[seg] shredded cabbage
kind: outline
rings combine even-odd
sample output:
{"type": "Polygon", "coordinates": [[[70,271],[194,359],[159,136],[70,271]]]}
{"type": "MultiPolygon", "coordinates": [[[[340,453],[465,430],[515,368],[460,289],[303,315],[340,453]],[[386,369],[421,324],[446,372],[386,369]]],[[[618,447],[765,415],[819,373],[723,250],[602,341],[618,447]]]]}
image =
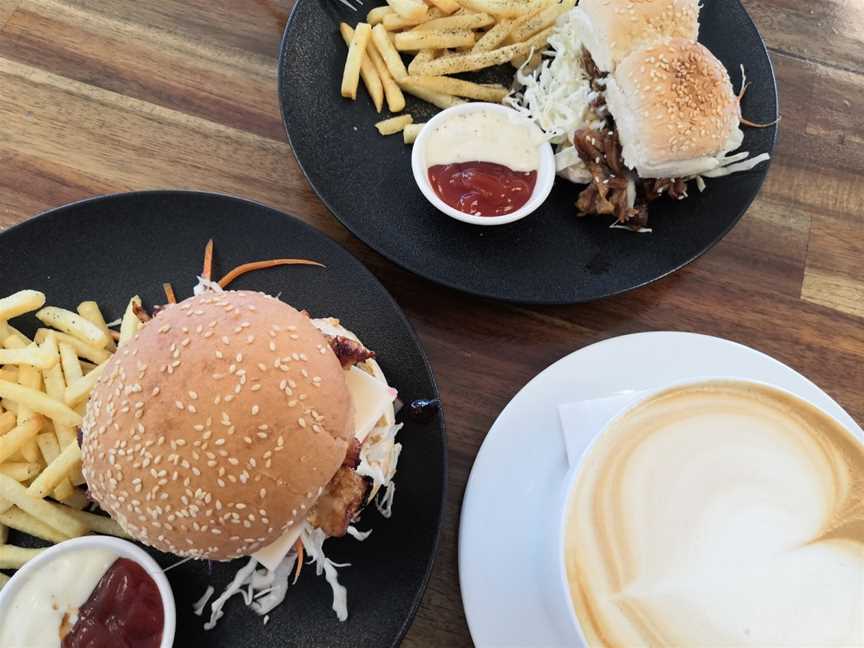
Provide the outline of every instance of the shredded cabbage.
{"type": "Polygon", "coordinates": [[[224,292],[224,289],[216,282],[206,279],[201,276],[197,276],[198,281],[193,288],[193,294],[197,296],[207,292],[224,292]]]}

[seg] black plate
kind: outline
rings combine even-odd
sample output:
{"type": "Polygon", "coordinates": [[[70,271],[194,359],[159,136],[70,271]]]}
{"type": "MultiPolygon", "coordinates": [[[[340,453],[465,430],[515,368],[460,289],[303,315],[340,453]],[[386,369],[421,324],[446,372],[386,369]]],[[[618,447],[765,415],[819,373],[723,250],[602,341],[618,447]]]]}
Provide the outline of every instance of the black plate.
{"type": "MultiPolygon", "coordinates": [[[[309,183],[330,210],[352,233],[390,260],[430,280],[477,295],[525,303],[576,303],[614,295],[646,284],[675,271],[707,251],[733,227],[755,198],[766,176],[766,165],[749,172],[710,181],[707,191],[682,202],[660,201],[651,206],[651,236],[610,229],[607,218],[576,219],[574,205],[580,187],[560,180],[545,205],[532,216],[511,225],[483,228],[458,222],[436,211],[423,197],[411,176],[410,149],[398,136],[382,138],[372,126],[379,118],[363,88],[356,103],[340,98],[339,87],[346,49],[336,27],[338,19],[356,24],[365,14],[352,12],[334,0],[297,0],[283,37],[280,60],[280,100],[288,138],[309,183]]],[[[738,0],[705,0],[701,15],[701,40],[726,65],[737,88],[742,62],[752,83],[742,107],[746,117],[758,123],[775,120],[778,106],[774,76],[769,57],[756,27],[738,0]]],[[[773,150],[776,127],[747,130],[743,149],[759,153],[773,150]]],[[[418,122],[427,120],[436,109],[409,96],[407,109],[418,122]]],[[[512,78],[512,68],[503,65],[491,73],[508,86],[512,78]]],[[[365,2],[364,12],[381,2],[365,2]]]]}
{"type": "MultiPolygon", "coordinates": [[[[302,267],[272,269],[243,276],[232,287],[264,291],[318,316],[337,316],[376,352],[389,380],[406,400],[438,397],[431,371],[412,329],[389,294],[360,263],[328,238],[298,220],[261,205],[220,195],[180,192],[145,192],[102,197],[53,210],[0,234],[0,295],[30,287],[44,291],[50,304],[74,309],[84,298],[98,300],[108,318],[119,317],[130,296],[139,293],[147,305],[164,303],[162,281],[171,281],[180,298],[189,297],[201,264],[203,245],[210,236],[216,241],[215,275],[249,260],[287,256],[315,258],[328,266],[326,270],[302,267]]],[[[202,618],[193,615],[192,606],[210,583],[220,592],[245,560],[226,563],[187,562],[168,573],[177,601],[178,623],[175,645],[250,648],[297,646],[397,646],[417,610],[430,573],[439,535],[446,477],[444,420],[440,415],[428,423],[407,423],[399,437],[404,446],[396,479],[398,488],[391,520],[383,519],[373,507],[367,509],[359,526],[375,530],[363,544],[349,537],[328,541],[328,558],[352,565],[340,570],[340,581],[348,588],[349,620],[340,624],[331,609],[331,590],[308,566],[281,606],[272,611],[267,626],[236,597],[226,605],[226,614],[215,630],[204,632],[202,618]]],[[[163,567],[178,561],[174,556],[153,553],[163,567]]],[[[10,542],[26,544],[32,540],[13,533],[10,542]]]]}

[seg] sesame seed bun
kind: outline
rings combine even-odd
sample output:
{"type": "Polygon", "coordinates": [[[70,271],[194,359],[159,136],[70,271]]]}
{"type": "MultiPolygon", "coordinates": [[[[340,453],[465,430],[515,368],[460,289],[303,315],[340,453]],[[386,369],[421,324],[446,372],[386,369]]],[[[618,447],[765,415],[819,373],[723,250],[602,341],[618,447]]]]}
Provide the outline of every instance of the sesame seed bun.
{"type": "Polygon", "coordinates": [[[700,0],[581,0],[577,8],[573,10],[578,32],[583,44],[590,53],[601,72],[612,72],[620,61],[633,51],[654,45],[669,38],[683,38],[694,42],[698,38],[700,0]]]}
{"type": "Polygon", "coordinates": [[[615,121],[621,143],[624,162],[645,178],[668,177],[684,177],[704,172],[719,166],[718,158],[739,147],[744,139],[740,126],[740,108],[726,69],[707,48],[698,43],[680,39],[674,39],[662,44],[634,53],[624,59],[607,81],[606,98],[608,109],[615,121]]]}
{"type": "Polygon", "coordinates": [[[248,555],[276,540],[286,530],[305,519],[309,509],[341,465],[353,434],[353,412],[341,365],[320,332],[311,323],[307,315],[265,294],[244,291],[203,294],[166,307],[110,359],[89,400],[83,427],[83,472],[93,498],[129,533],[146,544],[177,555],[222,560],[248,555]]]}

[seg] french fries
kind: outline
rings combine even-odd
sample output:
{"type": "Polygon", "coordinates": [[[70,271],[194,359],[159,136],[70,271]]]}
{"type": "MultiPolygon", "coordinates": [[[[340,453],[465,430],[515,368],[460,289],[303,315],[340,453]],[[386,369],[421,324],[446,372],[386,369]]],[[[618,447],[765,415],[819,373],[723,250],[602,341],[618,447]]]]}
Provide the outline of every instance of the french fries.
{"type": "Polygon", "coordinates": [[[50,504],[59,514],[73,518],[86,528],[95,533],[131,539],[131,536],[123,530],[118,523],[109,517],[98,515],[84,511],[78,510],[62,504],[50,504]]]}
{"type": "Polygon", "coordinates": [[[6,544],[8,545],[0,545],[0,569],[18,569],[29,561],[37,556],[45,550],[43,549],[31,549],[19,547],[6,544]]]}
{"type": "MultiPolygon", "coordinates": [[[[35,344],[17,348],[0,348],[0,364],[11,365],[27,365],[41,369],[49,369],[57,363],[58,359],[56,352],[56,342],[52,339],[46,342],[46,346],[41,347],[35,344]],[[53,353],[48,347],[53,344],[53,353]]],[[[20,344],[20,340],[14,337],[10,337],[6,342],[16,343],[20,344]]]]}
{"type": "Polygon", "coordinates": [[[429,90],[412,83],[403,81],[401,86],[404,91],[425,101],[442,109],[448,108],[465,103],[465,101],[454,96],[429,90]]]}
{"type": "Polygon", "coordinates": [[[484,13],[466,14],[468,13],[433,19],[420,24],[412,31],[428,31],[471,30],[483,28],[494,24],[496,19],[492,16],[484,13]]]}
{"type": "MultiPolygon", "coordinates": [[[[124,313],[121,323],[120,332],[120,337],[117,344],[118,348],[126,342],[134,337],[143,325],[137,315],[136,310],[142,307],[141,298],[137,295],[131,298],[124,313]]],[[[86,358],[97,363],[101,361],[86,358]]]]}
{"type": "Polygon", "coordinates": [[[96,325],[74,312],[61,308],[49,306],[41,309],[36,313],[36,317],[46,325],[68,334],[88,344],[100,349],[106,347],[111,339],[110,334],[102,330],[96,325]]]}
{"type": "Polygon", "coordinates": [[[469,30],[460,30],[438,31],[429,30],[425,31],[409,31],[396,34],[394,40],[397,51],[415,51],[423,49],[442,49],[462,47],[471,47],[475,44],[476,38],[473,32],[469,30]]]}
{"type": "Polygon", "coordinates": [[[389,111],[395,113],[404,110],[406,103],[403,93],[394,79],[380,54],[374,41],[374,29],[373,32],[373,41],[367,49],[367,53],[372,61],[375,68],[378,73],[382,83],[389,111]]]}
{"type": "Polygon", "coordinates": [[[371,36],[371,28],[369,24],[365,23],[359,23],[356,27],[350,44],[343,73],[341,92],[342,96],[350,99],[355,100],[359,83],[361,70],[361,66],[364,60],[365,52],[371,36]]]}
{"type": "Polygon", "coordinates": [[[403,140],[406,145],[413,144],[425,124],[423,123],[419,123],[417,124],[409,124],[404,127],[403,131],[403,140]]]}
{"type": "Polygon", "coordinates": [[[61,424],[75,426],[81,425],[81,417],[64,403],[51,398],[38,389],[18,385],[4,381],[0,381],[0,397],[9,399],[19,403],[19,418],[20,416],[20,406],[25,406],[31,410],[39,413],[61,424]]]}
{"type": "Polygon", "coordinates": [[[38,475],[41,470],[41,463],[15,462],[7,462],[0,465],[0,474],[4,474],[19,482],[27,481],[32,479],[38,475]]]}
{"type": "Polygon", "coordinates": [[[367,15],[367,21],[372,27],[382,22],[385,16],[396,13],[388,6],[382,6],[371,9],[367,15]]]}
{"type": "Polygon", "coordinates": [[[2,590],[5,585],[9,582],[10,578],[4,574],[0,573],[0,590],[2,590]]]}
{"type": "Polygon", "coordinates": [[[398,82],[408,76],[407,70],[397,50],[383,25],[379,24],[372,29],[372,37],[377,51],[383,60],[392,78],[398,82]]]}
{"type": "Polygon", "coordinates": [[[399,15],[407,19],[421,19],[427,15],[428,11],[428,6],[421,0],[387,0],[388,5],[399,15]]]}
{"type": "Polygon", "coordinates": [[[7,297],[0,299],[0,321],[8,320],[26,313],[40,309],[44,304],[46,299],[44,293],[32,290],[23,290],[7,297]]]}
{"type": "Polygon", "coordinates": [[[461,9],[461,7],[456,0],[428,0],[428,2],[443,13],[449,15],[461,9]]]}
{"type": "Polygon", "coordinates": [[[499,21],[496,25],[486,32],[475,44],[471,51],[478,53],[493,50],[499,47],[508,37],[513,27],[513,20],[505,19],[499,21]]]}
{"type": "Polygon", "coordinates": [[[489,13],[504,18],[515,18],[532,12],[542,7],[546,4],[545,0],[457,0],[462,7],[473,11],[489,13]]]}
{"type": "Polygon", "coordinates": [[[107,336],[109,340],[107,348],[112,350],[116,348],[115,344],[112,337],[111,332],[98,305],[95,301],[86,301],[78,304],[77,311],[79,315],[99,328],[107,336]]]}
{"type": "Polygon", "coordinates": [[[553,4],[543,9],[513,28],[509,35],[509,39],[513,42],[522,42],[544,29],[553,25],[559,16],[572,9],[575,5],[575,0],[563,0],[562,2],[553,4]]]}
{"type": "Polygon", "coordinates": [[[508,93],[508,89],[500,85],[488,84],[479,84],[455,78],[444,77],[410,76],[404,81],[417,87],[424,88],[430,91],[489,102],[501,102],[508,93]]]}
{"type": "Polygon", "coordinates": [[[0,513],[0,523],[8,527],[16,530],[53,543],[58,543],[68,539],[68,537],[36,518],[16,507],[14,507],[3,513],[0,513]]]}
{"type": "MultiPolygon", "coordinates": [[[[367,50],[364,57],[361,62],[360,75],[378,113],[382,110],[384,98],[384,91],[382,81],[370,56],[368,56],[368,49],[375,46],[367,42],[367,50]]],[[[345,23],[340,23],[340,32],[349,48],[354,38],[354,30],[345,23]]]]}
{"type": "MultiPolygon", "coordinates": [[[[6,475],[0,475],[0,499],[5,500],[68,537],[75,537],[85,534],[89,531],[88,527],[66,511],[67,507],[60,509],[45,500],[33,497],[26,488],[6,475]]],[[[0,513],[12,507],[0,505],[0,513]]]]}
{"type": "Polygon", "coordinates": [[[72,347],[77,357],[99,364],[107,360],[112,354],[105,349],[100,349],[85,343],[73,336],[50,329],[41,328],[36,331],[35,339],[37,343],[41,344],[49,337],[55,337],[58,344],[61,348],[61,357],[62,355],[62,343],[72,347]]]}
{"type": "Polygon", "coordinates": [[[95,384],[103,372],[105,364],[98,366],[89,373],[78,379],[67,387],[64,394],[64,401],[68,406],[73,407],[83,402],[87,399],[95,384]]]}
{"type": "Polygon", "coordinates": [[[48,465],[27,489],[27,493],[35,498],[44,498],[58,485],[64,480],[71,471],[81,463],[82,456],[78,444],[74,443],[68,446],[52,461],[48,465]]]}
{"type": "Polygon", "coordinates": [[[413,119],[410,114],[406,114],[381,121],[374,125],[381,135],[391,135],[402,131],[404,127],[412,123],[413,119]]]}

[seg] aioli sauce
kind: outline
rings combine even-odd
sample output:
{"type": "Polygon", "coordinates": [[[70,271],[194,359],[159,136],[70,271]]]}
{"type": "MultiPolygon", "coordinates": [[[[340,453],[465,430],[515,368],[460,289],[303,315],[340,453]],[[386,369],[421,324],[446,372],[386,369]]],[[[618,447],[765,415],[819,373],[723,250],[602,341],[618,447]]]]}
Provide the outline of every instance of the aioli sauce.
{"type": "Polygon", "coordinates": [[[62,648],[159,648],[164,625],[164,611],[157,585],[139,564],[127,559],[121,558],[116,561],[104,575],[84,605],[80,608],[77,621],[71,631],[63,640],[62,648]]]}
{"type": "Polygon", "coordinates": [[[18,648],[22,646],[61,647],[61,625],[75,623],[78,609],[87,599],[116,558],[114,553],[106,550],[90,549],[61,554],[35,571],[12,599],[4,612],[0,612],[0,648],[18,648]]]}
{"type": "Polygon", "coordinates": [[[511,115],[492,110],[478,110],[454,115],[434,128],[428,138],[426,146],[426,162],[429,179],[435,193],[448,205],[470,215],[491,217],[509,214],[524,206],[534,192],[540,162],[540,139],[535,129],[521,120],[517,114],[511,115]]]}

